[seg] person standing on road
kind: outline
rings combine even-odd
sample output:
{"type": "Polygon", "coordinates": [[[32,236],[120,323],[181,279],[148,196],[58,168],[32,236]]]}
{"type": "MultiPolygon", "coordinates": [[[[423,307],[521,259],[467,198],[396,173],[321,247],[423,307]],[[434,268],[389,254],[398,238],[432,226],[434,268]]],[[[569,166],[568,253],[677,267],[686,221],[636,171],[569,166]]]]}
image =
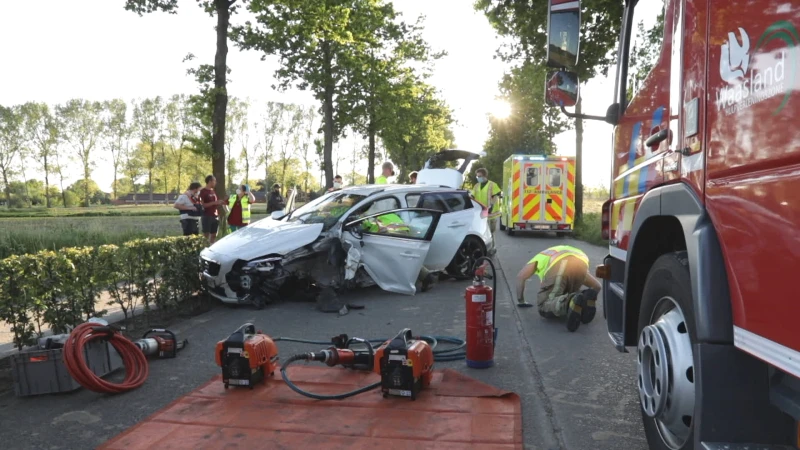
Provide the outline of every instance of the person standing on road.
{"type": "Polygon", "coordinates": [[[417,182],[418,172],[416,171],[414,171],[409,174],[410,185],[411,184],[416,184],[417,182]]]}
{"type": "Polygon", "coordinates": [[[248,185],[242,185],[237,190],[235,194],[230,196],[228,202],[228,206],[230,210],[227,221],[231,232],[237,231],[239,229],[249,225],[251,213],[250,208],[250,204],[255,202],[255,197],[250,190],[248,185]]]}
{"type": "Polygon", "coordinates": [[[546,318],[566,317],[566,328],[573,333],[581,323],[587,324],[592,321],[596,313],[596,300],[602,284],[589,273],[589,260],[585,253],[579,249],[565,245],[558,245],[545,250],[536,255],[522,268],[517,276],[517,305],[521,307],[533,306],[526,302],[524,296],[525,282],[535,274],[540,278],[540,288],[537,298],[537,305],[540,315],[546,318]],[[589,288],[580,292],[582,286],[589,288]]]}
{"type": "Polygon", "coordinates": [[[204,208],[204,212],[201,218],[201,226],[203,234],[208,240],[210,245],[215,242],[219,226],[218,207],[225,203],[216,196],[215,188],[217,181],[213,175],[208,175],[205,180],[207,185],[200,191],[199,195],[204,208]]]}
{"type": "Polygon", "coordinates": [[[198,193],[201,187],[200,182],[192,182],[186,192],[185,192],[178,197],[173,207],[179,210],[181,224],[184,236],[195,235],[199,234],[198,223],[203,213],[203,206],[202,202],[198,197],[198,193]]]}
{"type": "Polygon", "coordinates": [[[494,236],[498,217],[500,216],[499,199],[501,192],[500,186],[488,179],[488,170],[482,167],[476,171],[476,175],[478,183],[474,186],[472,193],[474,198],[479,202],[487,207],[489,211],[489,228],[494,236]]]}
{"type": "Polygon", "coordinates": [[[376,178],[375,184],[388,184],[388,177],[391,177],[395,175],[393,168],[393,164],[390,162],[385,162],[382,166],[382,174],[376,178]]]}
{"type": "Polygon", "coordinates": [[[267,214],[270,214],[276,211],[280,211],[284,209],[286,205],[285,200],[281,193],[281,188],[280,184],[276,183],[273,185],[273,189],[269,196],[267,203],[267,214]]]}

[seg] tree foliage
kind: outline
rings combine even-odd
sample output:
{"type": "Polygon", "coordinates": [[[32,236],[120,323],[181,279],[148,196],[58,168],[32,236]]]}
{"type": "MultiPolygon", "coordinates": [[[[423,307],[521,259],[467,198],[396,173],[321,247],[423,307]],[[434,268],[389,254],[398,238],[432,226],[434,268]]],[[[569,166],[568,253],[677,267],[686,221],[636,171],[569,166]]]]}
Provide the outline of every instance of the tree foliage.
{"type": "Polygon", "coordinates": [[[473,166],[473,171],[482,166],[487,168],[491,178],[499,182],[502,171],[502,163],[513,153],[550,155],[557,151],[552,139],[568,127],[568,123],[558,111],[545,105],[543,88],[547,72],[545,68],[539,65],[527,63],[510,70],[503,78],[499,86],[502,99],[512,104],[512,112],[509,117],[501,119],[490,118],[490,134],[484,146],[487,156],[482,158],[473,166]]]}
{"type": "Polygon", "coordinates": [[[354,85],[347,83],[348,67],[358,60],[355,56],[369,48],[377,46],[383,31],[394,14],[392,5],[379,0],[252,0],[248,7],[256,17],[256,23],[248,21],[245,25],[234,29],[236,40],[242,48],[262,51],[265,55],[278,55],[282,64],[275,74],[283,90],[293,85],[302,90],[311,90],[321,104],[323,115],[323,163],[327,188],[333,185],[333,144],[355,120],[346,102],[354,85]]]}
{"type": "Polygon", "coordinates": [[[399,179],[404,180],[410,171],[420,169],[429,155],[440,150],[452,147],[454,143],[454,136],[450,127],[452,121],[451,110],[441,99],[437,98],[435,89],[421,80],[410,74],[406,74],[401,83],[402,89],[398,89],[385,106],[388,114],[395,118],[394,122],[380,133],[380,137],[389,156],[399,169],[399,179]]]}
{"type": "Polygon", "coordinates": [[[91,179],[91,172],[94,165],[93,154],[104,132],[104,126],[101,116],[104,106],[99,102],[77,99],[69,100],[65,105],[57,107],[57,111],[61,121],[64,139],[72,148],[75,155],[82,166],[84,180],[87,184],[87,189],[84,193],[84,205],[88,207],[91,200],[87,182],[91,179]]]}

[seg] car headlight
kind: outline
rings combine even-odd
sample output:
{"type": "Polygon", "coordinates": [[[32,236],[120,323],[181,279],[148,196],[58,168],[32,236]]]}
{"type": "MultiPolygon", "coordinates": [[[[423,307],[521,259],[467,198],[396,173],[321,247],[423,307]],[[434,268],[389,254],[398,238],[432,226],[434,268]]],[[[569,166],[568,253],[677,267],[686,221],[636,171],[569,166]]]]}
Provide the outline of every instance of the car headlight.
{"type": "Polygon", "coordinates": [[[271,257],[250,261],[244,268],[244,272],[268,272],[273,271],[276,265],[281,259],[280,257],[271,257]]]}

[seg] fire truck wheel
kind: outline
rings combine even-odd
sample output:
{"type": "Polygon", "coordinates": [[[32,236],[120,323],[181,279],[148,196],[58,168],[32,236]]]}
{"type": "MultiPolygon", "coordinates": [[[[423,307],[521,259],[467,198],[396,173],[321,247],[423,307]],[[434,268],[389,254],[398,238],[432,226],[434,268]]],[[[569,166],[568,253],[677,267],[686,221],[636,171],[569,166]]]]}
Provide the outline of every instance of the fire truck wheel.
{"type": "Polygon", "coordinates": [[[694,359],[692,345],[696,338],[696,330],[692,305],[691,281],[686,252],[676,252],[663,255],[657,259],[649,273],[644,287],[638,325],[639,334],[637,352],[637,383],[645,432],[650,449],[667,450],[693,450],[693,420],[695,409],[694,359]]]}

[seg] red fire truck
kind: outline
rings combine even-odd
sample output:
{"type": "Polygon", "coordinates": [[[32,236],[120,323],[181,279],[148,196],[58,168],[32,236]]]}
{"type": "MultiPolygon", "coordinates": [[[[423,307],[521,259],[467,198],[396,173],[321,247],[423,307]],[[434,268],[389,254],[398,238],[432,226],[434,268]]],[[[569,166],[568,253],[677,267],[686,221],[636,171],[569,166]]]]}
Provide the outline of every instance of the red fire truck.
{"type": "MultiPolygon", "coordinates": [[[[604,281],[604,311],[611,341],[622,353],[634,348],[638,361],[637,384],[646,437],[651,449],[726,449],[797,448],[800,413],[800,336],[800,301],[793,277],[800,279],[800,110],[798,59],[800,55],[800,2],[784,0],[624,0],[614,96],[605,116],[581,116],[588,120],[604,120],[613,126],[612,197],[603,205],[603,234],[609,241],[609,254],[596,272],[604,281]],[[649,73],[637,84],[633,62],[648,42],[657,42],[649,73]],[[655,36],[638,32],[655,23],[655,36]]],[[[548,64],[577,82],[573,69],[578,59],[581,3],[574,0],[549,0],[548,64]]],[[[572,87],[561,96],[548,99],[574,118],[564,107],[571,106],[572,87]]]]}

